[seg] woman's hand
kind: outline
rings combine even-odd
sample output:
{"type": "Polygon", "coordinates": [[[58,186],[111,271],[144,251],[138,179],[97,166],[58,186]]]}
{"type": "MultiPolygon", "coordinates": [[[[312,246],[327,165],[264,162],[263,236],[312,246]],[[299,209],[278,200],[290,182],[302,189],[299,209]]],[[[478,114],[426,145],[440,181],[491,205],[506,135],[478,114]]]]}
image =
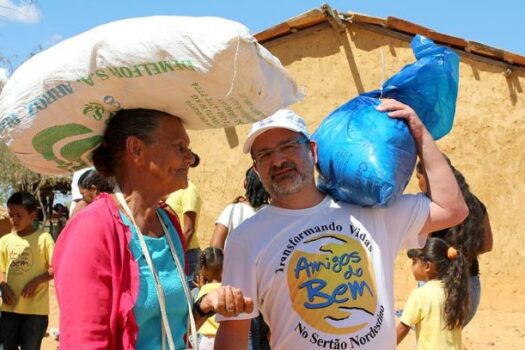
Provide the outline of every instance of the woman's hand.
{"type": "Polygon", "coordinates": [[[416,141],[421,140],[423,133],[427,130],[417,114],[411,107],[396,100],[392,99],[382,99],[380,105],[376,109],[382,112],[389,112],[388,115],[389,117],[397,119],[404,119],[407,123],[409,129],[412,135],[416,141]]]}
{"type": "Polygon", "coordinates": [[[241,313],[251,313],[254,307],[252,299],[244,297],[240,289],[229,286],[221,286],[221,287],[211,292],[204,297],[200,305],[201,309],[206,313],[213,311],[227,317],[233,317],[237,316],[241,313]]]}

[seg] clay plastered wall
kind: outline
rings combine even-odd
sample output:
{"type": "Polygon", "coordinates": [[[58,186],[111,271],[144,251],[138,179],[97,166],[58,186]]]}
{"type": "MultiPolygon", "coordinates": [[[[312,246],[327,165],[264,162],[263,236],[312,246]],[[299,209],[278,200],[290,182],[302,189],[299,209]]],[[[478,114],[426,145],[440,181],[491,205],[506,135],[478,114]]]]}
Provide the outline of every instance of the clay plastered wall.
{"type": "MultiPolygon", "coordinates": [[[[460,67],[460,87],[455,124],[452,133],[439,142],[441,149],[448,154],[457,168],[463,172],[475,193],[483,200],[489,211],[495,239],[494,251],[481,257],[481,268],[483,288],[482,306],[506,310],[525,310],[525,283],[522,278],[525,273],[525,249],[523,215],[525,192],[525,100],[523,90],[525,83],[525,69],[516,70],[508,79],[502,73],[506,70],[503,66],[479,61],[463,55],[460,67]]],[[[320,26],[276,40],[266,45],[282,62],[306,93],[306,99],[291,107],[306,118],[310,131],[314,131],[324,116],[341,104],[361,92],[376,89],[382,81],[395,73],[405,65],[415,60],[407,41],[352,26],[345,33],[339,34],[328,26],[320,26]]],[[[204,200],[199,230],[205,246],[213,229],[213,222],[224,206],[242,191],[243,172],[250,164],[249,157],[242,154],[240,146],[230,148],[223,130],[190,132],[193,147],[202,157],[202,165],[189,175],[198,186],[204,200]]],[[[403,301],[415,284],[410,268],[410,263],[403,253],[397,258],[396,298],[403,301]]],[[[241,145],[248,130],[247,125],[235,129],[241,145]]],[[[413,180],[406,191],[416,193],[417,189],[413,180]]]]}

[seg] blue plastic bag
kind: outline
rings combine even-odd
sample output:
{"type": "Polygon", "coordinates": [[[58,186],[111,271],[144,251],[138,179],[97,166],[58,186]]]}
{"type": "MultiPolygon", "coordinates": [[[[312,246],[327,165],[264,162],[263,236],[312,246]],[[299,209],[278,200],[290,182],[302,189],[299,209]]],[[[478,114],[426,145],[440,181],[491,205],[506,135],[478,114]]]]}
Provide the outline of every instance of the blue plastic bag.
{"type": "Polygon", "coordinates": [[[414,169],[417,153],[414,141],[404,121],[389,118],[386,113],[379,112],[374,108],[380,103],[379,98],[393,98],[411,106],[418,114],[434,139],[439,139],[448,133],[452,127],[458,90],[459,70],[459,57],[451,49],[436,45],[427,38],[417,35],[410,44],[417,59],[415,63],[406,66],[398,73],[385,82],[382,89],[362,94],[339,107],[326,118],[311,137],[318,143],[319,166],[320,175],[318,181],[319,188],[339,200],[363,206],[386,206],[394,201],[404,190],[414,169]]]}

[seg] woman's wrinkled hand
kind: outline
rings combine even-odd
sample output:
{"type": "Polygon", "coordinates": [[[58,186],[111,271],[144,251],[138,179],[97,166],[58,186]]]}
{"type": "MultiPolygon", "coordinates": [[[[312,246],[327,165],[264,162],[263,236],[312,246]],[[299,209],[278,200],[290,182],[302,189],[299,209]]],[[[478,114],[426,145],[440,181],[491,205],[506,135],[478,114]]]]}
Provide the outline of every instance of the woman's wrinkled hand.
{"type": "Polygon", "coordinates": [[[229,286],[221,286],[221,287],[211,292],[204,297],[200,305],[201,309],[205,312],[215,311],[217,313],[227,317],[235,317],[242,313],[252,313],[254,306],[253,299],[244,297],[241,290],[237,288],[229,286]]]}

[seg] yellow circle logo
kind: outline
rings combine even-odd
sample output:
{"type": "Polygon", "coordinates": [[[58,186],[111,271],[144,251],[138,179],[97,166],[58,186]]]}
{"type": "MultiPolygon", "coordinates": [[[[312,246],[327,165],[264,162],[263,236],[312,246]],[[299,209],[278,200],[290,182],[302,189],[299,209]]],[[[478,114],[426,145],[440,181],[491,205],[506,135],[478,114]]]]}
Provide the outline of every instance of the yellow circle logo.
{"type": "Polygon", "coordinates": [[[372,320],[377,307],[376,283],[369,257],[364,247],[357,241],[345,235],[333,233],[319,236],[305,241],[300,249],[296,249],[291,257],[287,272],[288,278],[288,285],[293,308],[306,323],[320,331],[332,334],[348,334],[356,332],[367,326],[372,320]]]}

